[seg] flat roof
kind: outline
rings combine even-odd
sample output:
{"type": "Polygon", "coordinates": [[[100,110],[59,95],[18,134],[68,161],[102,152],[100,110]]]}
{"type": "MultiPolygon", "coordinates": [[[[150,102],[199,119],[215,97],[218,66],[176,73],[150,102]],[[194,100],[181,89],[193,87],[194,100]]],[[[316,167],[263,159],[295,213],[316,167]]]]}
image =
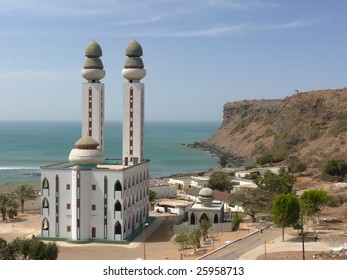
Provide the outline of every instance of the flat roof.
{"type": "MultiPolygon", "coordinates": [[[[121,170],[125,169],[130,168],[133,166],[135,166],[148,161],[146,160],[142,161],[135,165],[123,165],[122,160],[120,159],[105,159],[104,163],[102,164],[98,164],[95,169],[95,166],[89,167],[92,169],[114,170],[121,170]]],[[[71,169],[76,167],[78,166],[68,161],[67,162],[63,162],[51,164],[49,165],[43,166],[40,168],[47,169],[71,169]]]]}
{"type": "Polygon", "coordinates": [[[219,202],[213,201],[210,207],[209,205],[208,207],[203,205],[203,204],[195,202],[190,208],[194,210],[209,210],[218,209],[222,209],[223,205],[224,204],[219,202]]]}

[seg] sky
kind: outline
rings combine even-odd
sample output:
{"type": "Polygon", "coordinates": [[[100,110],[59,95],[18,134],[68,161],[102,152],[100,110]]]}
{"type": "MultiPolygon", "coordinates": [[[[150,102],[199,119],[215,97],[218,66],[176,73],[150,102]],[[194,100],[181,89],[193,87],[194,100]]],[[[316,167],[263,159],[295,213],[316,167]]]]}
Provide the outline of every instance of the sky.
{"type": "Polygon", "coordinates": [[[223,105],[227,102],[249,99],[278,99],[293,95],[297,89],[302,92],[318,89],[347,87],[347,1],[333,0],[143,0],[10,0],[0,0],[0,121],[32,120],[63,121],[81,121],[81,84],[86,81],[80,75],[85,60],[84,51],[87,44],[94,39],[99,43],[103,51],[102,59],[107,76],[101,81],[105,84],[106,104],[105,121],[120,121],[122,117],[122,85],[127,81],[120,75],[126,59],[125,50],[129,42],[134,38],[141,44],[144,52],[143,60],[147,74],[143,81],[146,94],[145,115],[146,121],[223,121],[223,105]]]}

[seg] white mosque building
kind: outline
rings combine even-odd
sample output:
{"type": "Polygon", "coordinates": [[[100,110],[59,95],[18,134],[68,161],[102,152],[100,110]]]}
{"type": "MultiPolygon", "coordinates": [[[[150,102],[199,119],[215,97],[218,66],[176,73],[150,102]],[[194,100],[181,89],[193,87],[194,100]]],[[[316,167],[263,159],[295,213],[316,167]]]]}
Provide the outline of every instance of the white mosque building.
{"type": "Polygon", "coordinates": [[[122,159],[109,159],[104,156],[104,105],[105,95],[104,84],[99,81],[105,77],[105,71],[101,60],[102,50],[99,44],[93,40],[87,46],[85,52],[86,60],[81,75],[87,80],[82,86],[82,137],[75,144],[66,162],[49,165],[41,167],[41,212],[42,216],[41,225],[41,237],[74,240],[100,240],[117,241],[126,240],[138,229],[142,228],[148,217],[149,209],[148,187],[149,183],[149,160],[144,159],[144,84],[139,81],[145,77],[146,73],[141,57],[143,53],[141,46],[134,38],[125,49],[127,58],[122,73],[123,77],[127,80],[123,88],[123,140],[122,159]]]}

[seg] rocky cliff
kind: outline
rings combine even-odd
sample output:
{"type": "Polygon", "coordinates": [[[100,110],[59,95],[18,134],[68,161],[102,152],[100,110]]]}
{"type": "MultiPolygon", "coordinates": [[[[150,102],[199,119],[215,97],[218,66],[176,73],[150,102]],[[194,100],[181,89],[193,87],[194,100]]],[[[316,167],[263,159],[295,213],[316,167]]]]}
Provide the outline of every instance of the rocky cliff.
{"type": "Polygon", "coordinates": [[[232,154],[238,164],[254,162],[261,156],[272,155],[280,162],[286,162],[291,156],[297,156],[308,168],[319,169],[329,160],[335,158],[345,159],[347,155],[347,146],[346,142],[347,132],[347,88],[342,89],[320,90],[299,93],[281,100],[248,100],[225,103],[223,121],[219,130],[207,140],[200,143],[201,147],[215,151],[232,154]]]}

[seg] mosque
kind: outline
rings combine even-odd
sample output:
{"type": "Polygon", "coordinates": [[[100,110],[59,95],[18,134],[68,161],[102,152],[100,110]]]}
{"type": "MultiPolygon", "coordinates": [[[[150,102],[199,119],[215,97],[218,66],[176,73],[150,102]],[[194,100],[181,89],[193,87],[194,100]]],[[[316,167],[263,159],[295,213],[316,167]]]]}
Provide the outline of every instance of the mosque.
{"type": "Polygon", "coordinates": [[[146,73],[142,59],[143,51],[141,46],[134,38],[127,47],[125,51],[127,58],[121,75],[127,80],[123,87],[123,110],[122,159],[113,159],[105,158],[104,149],[104,121],[105,93],[104,84],[100,82],[106,75],[101,58],[102,50],[99,44],[94,40],[87,45],[85,51],[86,59],[81,74],[86,81],[82,85],[82,126],[81,137],[75,144],[66,162],[53,164],[41,167],[41,237],[65,239],[77,241],[90,240],[101,240],[116,241],[127,240],[132,233],[143,226],[148,217],[149,209],[148,189],[149,185],[149,160],[144,158],[144,84],[139,81],[145,77],[146,73]]]}

